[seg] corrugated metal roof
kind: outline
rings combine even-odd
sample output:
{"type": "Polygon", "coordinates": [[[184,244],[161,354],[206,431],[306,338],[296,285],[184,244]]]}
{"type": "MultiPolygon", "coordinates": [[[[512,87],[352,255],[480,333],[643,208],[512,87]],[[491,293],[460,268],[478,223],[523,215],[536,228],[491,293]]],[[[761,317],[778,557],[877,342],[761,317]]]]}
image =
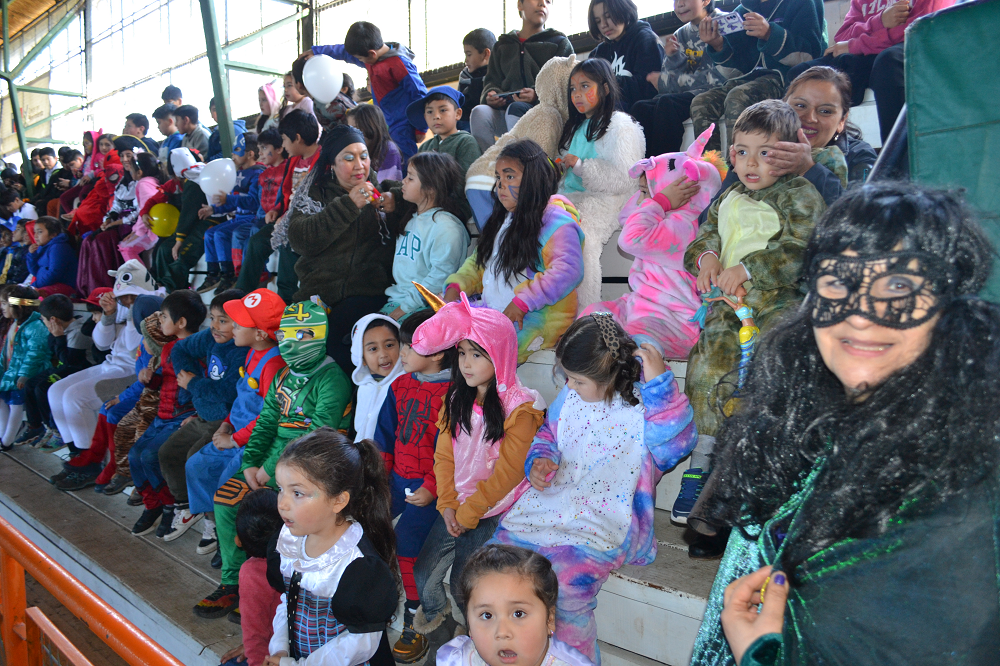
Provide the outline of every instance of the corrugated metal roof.
{"type": "Polygon", "coordinates": [[[12,0],[8,3],[9,25],[9,34],[13,37],[21,30],[26,27],[42,15],[48,10],[60,3],[60,0],[12,0]]]}

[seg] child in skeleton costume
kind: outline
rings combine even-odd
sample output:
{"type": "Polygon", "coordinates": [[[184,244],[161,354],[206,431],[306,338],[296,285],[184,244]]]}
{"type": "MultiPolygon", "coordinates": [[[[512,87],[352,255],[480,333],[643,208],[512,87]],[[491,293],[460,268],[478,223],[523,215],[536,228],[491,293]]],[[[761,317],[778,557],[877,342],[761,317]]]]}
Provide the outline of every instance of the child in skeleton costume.
{"type": "Polygon", "coordinates": [[[714,127],[708,129],[686,152],[664,154],[637,162],[628,173],[643,180],[645,184],[629,201],[618,216],[624,227],[617,242],[622,251],[636,257],[628,274],[631,291],[615,300],[590,305],[583,313],[610,312],[639,345],[644,342],[652,343],[668,359],[686,359],[700,333],[700,325],[692,320],[701,303],[695,287],[695,277],[683,268],[684,251],[697,234],[699,214],[709,203],[720,186],[725,167],[717,153],[702,157],[704,147],[714,127]],[[700,188],[694,196],[680,204],[687,183],[697,183],[700,188]]]}
{"type": "Polygon", "coordinates": [[[253,488],[265,485],[275,488],[274,473],[277,460],[290,441],[322,426],[328,426],[347,431],[350,424],[351,386],[347,377],[335,362],[326,355],[326,341],[329,323],[325,308],[318,302],[293,303],[285,309],[277,335],[281,355],[287,365],[271,386],[253,431],[244,449],[242,466],[236,474],[217,491],[215,498],[215,512],[219,547],[222,553],[222,582],[218,589],[195,607],[195,613],[202,617],[222,617],[238,606],[238,575],[246,555],[234,543],[236,509],[243,496],[253,488]]]}
{"type": "Polygon", "coordinates": [[[530,447],[524,469],[531,486],[501,520],[493,541],[535,550],[549,559],[560,581],[554,636],[600,664],[594,613],[597,594],[610,573],[624,564],[647,565],[655,559],[657,543],[653,530],[655,487],[663,472],[689,453],[697,440],[691,408],[659,353],[648,343],[639,349],[609,314],[601,313],[581,318],[567,330],[556,349],[557,365],[569,380],[547,411],[545,422],[530,447]]]}

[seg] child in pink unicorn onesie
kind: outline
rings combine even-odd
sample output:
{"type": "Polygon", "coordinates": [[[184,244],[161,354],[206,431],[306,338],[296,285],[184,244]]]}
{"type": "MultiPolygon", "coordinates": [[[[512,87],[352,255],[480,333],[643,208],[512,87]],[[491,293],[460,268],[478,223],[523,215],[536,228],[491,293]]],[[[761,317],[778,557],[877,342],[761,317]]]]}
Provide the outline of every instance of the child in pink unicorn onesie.
{"type": "Polygon", "coordinates": [[[690,321],[702,302],[696,288],[696,278],[683,268],[684,252],[697,235],[699,214],[709,205],[721,185],[724,166],[716,153],[701,155],[715,125],[711,125],[685,152],[670,153],[639,161],[628,172],[632,178],[645,177],[646,187],[632,197],[619,215],[623,226],[618,243],[621,250],[635,257],[629,273],[630,292],[613,301],[595,303],[585,309],[580,317],[597,312],[610,312],[637,343],[649,342],[668,359],[686,359],[700,334],[700,324],[690,321]],[[675,209],[670,199],[683,201],[687,201],[675,209]]]}

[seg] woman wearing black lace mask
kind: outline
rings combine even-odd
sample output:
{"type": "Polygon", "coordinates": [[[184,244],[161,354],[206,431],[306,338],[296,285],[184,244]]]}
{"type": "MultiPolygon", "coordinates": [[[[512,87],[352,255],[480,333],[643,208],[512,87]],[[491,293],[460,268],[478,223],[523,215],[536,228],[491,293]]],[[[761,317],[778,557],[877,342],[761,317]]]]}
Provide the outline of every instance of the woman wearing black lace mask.
{"type": "Polygon", "coordinates": [[[851,190],[826,212],[809,242],[805,259],[807,296],[798,311],[761,341],[737,413],[723,425],[717,445],[717,479],[699,513],[706,524],[734,527],[710,600],[691,663],[699,665],[842,664],[995,664],[1000,650],[1000,606],[997,601],[1000,549],[1000,308],[976,297],[990,271],[994,250],[957,196],[901,183],[878,183],[851,190]]]}

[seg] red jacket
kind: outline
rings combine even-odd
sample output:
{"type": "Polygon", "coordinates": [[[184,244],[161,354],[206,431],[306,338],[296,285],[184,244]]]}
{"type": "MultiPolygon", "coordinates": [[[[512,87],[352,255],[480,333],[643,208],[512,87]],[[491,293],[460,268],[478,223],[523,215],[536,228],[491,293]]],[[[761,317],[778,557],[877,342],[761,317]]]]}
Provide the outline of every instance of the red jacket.
{"type": "Polygon", "coordinates": [[[260,205],[265,214],[279,206],[279,195],[281,191],[285,175],[286,161],[282,161],[279,165],[266,167],[261,173],[259,177],[259,182],[261,191],[260,198],[260,205]]]}

